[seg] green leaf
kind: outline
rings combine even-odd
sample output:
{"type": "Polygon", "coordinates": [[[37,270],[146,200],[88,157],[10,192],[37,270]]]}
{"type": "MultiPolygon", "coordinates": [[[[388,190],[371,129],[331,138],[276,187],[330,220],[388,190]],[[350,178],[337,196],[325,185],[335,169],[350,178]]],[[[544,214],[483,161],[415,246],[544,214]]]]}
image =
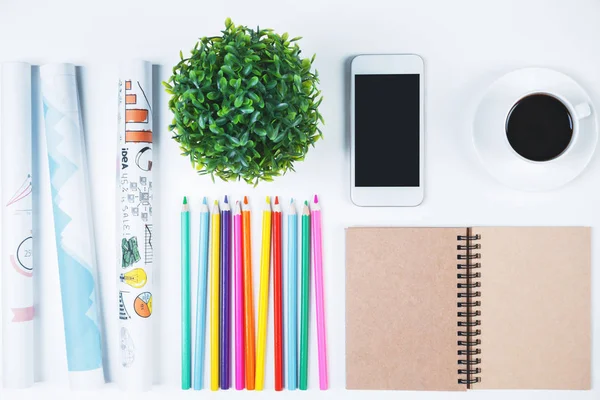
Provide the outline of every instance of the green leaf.
{"type": "Polygon", "coordinates": [[[244,100],[244,96],[242,95],[241,95],[237,97],[234,103],[234,106],[237,108],[241,107],[241,104],[242,106],[244,100]]]}
{"type": "Polygon", "coordinates": [[[302,87],[302,83],[300,75],[295,74],[293,77],[294,82],[299,91],[302,87]]]}
{"type": "Polygon", "coordinates": [[[254,108],[251,106],[245,106],[241,108],[240,107],[240,111],[245,114],[249,114],[254,112],[254,108]]]}
{"type": "Polygon", "coordinates": [[[255,76],[248,81],[247,87],[248,89],[252,88],[258,84],[259,80],[259,78],[255,76]]]}
{"type": "Polygon", "coordinates": [[[214,65],[216,62],[216,56],[215,52],[211,51],[208,55],[208,62],[212,65],[214,65]]]}
{"type": "Polygon", "coordinates": [[[226,90],[227,86],[227,79],[225,77],[221,77],[219,81],[219,88],[222,92],[226,90]]]}
{"type": "Polygon", "coordinates": [[[234,70],[228,65],[223,65],[221,68],[222,71],[230,76],[234,76],[235,74],[234,70]]]}
{"type": "Polygon", "coordinates": [[[266,130],[261,128],[255,128],[255,132],[258,136],[263,137],[265,137],[267,134],[266,130]]]}

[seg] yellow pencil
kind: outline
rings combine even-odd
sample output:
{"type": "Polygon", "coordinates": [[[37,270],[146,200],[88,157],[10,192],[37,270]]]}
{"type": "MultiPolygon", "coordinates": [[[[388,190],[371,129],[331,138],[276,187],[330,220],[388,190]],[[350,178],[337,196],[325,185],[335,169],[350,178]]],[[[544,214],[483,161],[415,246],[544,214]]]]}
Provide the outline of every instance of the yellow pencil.
{"type": "Polygon", "coordinates": [[[270,266],[271,227],[271,212],[270,199],[267,195],[265,207],[263,212],[262,231],[262,244],[260,264],[260,278],[259,299],[258,322],[258,332],[256,358],[255,385],[255,390],[259,391],[263,390],[264,386],[266,351],[267,337],[268,309],[270,266]]]}
{"type": "Polygon", "coordinates": [[[219,304],[220,268],[220,213],[217,199],[214,204],[212,212],[211,231],[211,273],[210,288],[211,319],[210,330],[211,352],[211,390],[216,391],[219,387],[219,304]]]}

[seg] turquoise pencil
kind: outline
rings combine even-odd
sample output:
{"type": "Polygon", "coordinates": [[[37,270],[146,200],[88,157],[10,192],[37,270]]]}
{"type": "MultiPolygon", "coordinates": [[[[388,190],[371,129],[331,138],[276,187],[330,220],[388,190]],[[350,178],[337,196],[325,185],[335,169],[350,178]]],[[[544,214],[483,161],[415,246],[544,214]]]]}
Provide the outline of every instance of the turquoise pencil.
{"type": "Polygon", "coordinates": [[[191,315],[190,284],[190,218],[189,207],[186,196],[184,198],[181,213],[181,334],[182,336],[181,349],[182,372],[181,379],[182,390],[188,390],[191,386],[191,315]]]}
{"type": "Polygon", "coordinates": [[[193,389],[198,390],[203,389],[204,373],[205,344],[206,322],[207,292],[208,266],[209,223],[210,213],[207,203],[207,198],[204,197],[200,213],[199,255],[198,268],[197,309],[196,307],[196,330],[195,341],[193,389]]]}
{"type": "Polygon", "coordinates": [[[288,390],[295,390],[297,387],[297,376],[298,372],[297,363],[297,215],[293,198],[291,202],[288,215],[288,301],[287,340],[287,386],[288,390]]]}

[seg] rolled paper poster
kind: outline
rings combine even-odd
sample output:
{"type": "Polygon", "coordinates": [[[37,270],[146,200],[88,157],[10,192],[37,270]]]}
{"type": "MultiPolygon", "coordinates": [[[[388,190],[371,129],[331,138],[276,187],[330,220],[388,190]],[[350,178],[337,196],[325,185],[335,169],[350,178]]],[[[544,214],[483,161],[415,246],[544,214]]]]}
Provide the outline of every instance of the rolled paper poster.
{"type": "Polygon", "coordinates": [[[100,330],[97,304],[95,252],[87,163],[77,86],[75,65],[67,64],[51,64],[40,67],[41,86],[50,176],[50,182],[61,293],[69,377],[72,388],[91,389],[104,383],[100,330]]]}
{"type": "Polygon", "coordinates": [[[118,129],[119,137],[118,160],[119,172],[117,193],[118,209],[117,245],[118,251],[117,273],[119,289],[119,370],[117,374],[120,387],[125,390],[143,391],[151,389],[153,360],[152,335],[154,328],[152,313],[153,245],[153,229],[152,206],[153,194],[152,171],[153,167],[152,148],[152,64],[144,61],[135,61],[124,64],[121,68],[118,87],[118,129]]]}
{"type": "Polygon", "coordinates": [[[7,388],[26,388],[34,383],[34,354],[33,350],[34,326],[34,303],[32,237],[32,122],[31,65],[24,63],[6,63],[2,65],[1,84],[1,147],[2,231],[2,352],[3,386],[7,388]]]}

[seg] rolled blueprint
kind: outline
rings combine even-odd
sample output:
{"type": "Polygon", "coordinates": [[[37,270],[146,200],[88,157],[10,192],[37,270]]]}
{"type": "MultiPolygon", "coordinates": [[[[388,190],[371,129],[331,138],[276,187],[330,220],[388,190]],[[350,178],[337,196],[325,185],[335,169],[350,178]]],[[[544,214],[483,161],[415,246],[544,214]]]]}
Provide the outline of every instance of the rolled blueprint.
{"type": "Polygon", "coordinates": [[[119,330],[120,356],[118,377],[120,387],[125,390],[150,390],[152,382],[153,350],[152,344],[153,322],[152,314],[153,238],[152,203],[153,198],[152,175],[153,162],[152,153],[152,64],[142,61],[136,61],[124,65],[121,69],[118,91],[118,131],[119,135],[118,162],[119,167],[118,194],[118,225],[117,229],[118,251],[117,275],[119,284],[119,330]]]}
{"type": "Polygon", "coordinates": [[[2,355],[3,385],[7,388],[26,388],[34,383],[34,354],[33,350],[34,324],[34,290],[33,286],[32,223],[32,130],[31,65],[24,63],[6,63],[2,65],[1,86],[1,145],[2,233],[2,256],[1,260],[2,274],[2,355]]]}
{"type": "Polygon", "coordinates": [[[51,64],[40,67],[41,85],[49,166],[51,191],[62,303],[68,367],[71,387],[75,388],[90,389],[104,383],[100,331],[97,305],[95,252],[87,164],[77,87],[75,66],[68,64],[51,64]]]}

